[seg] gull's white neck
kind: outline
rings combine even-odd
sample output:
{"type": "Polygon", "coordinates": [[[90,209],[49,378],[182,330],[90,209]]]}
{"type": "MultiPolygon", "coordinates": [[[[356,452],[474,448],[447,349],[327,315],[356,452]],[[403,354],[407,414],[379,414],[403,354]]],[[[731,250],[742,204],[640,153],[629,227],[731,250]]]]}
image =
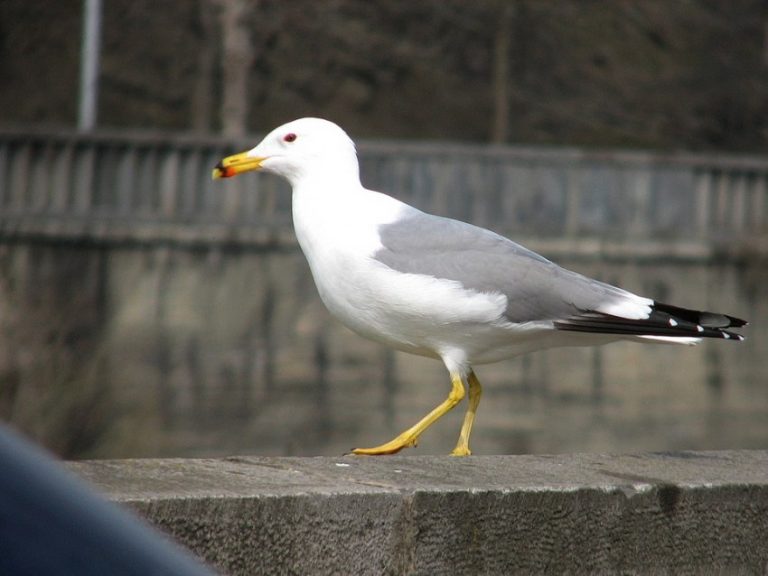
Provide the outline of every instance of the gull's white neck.
{"type": "Polygon", "coordinates": [[[367,281],[361,267],[375,251],[381,247],[378,231],[381,225],[394,220],[407,207],[393,198],[364,188],[361,184],[355,164],[355,171],[342,171],[336,168],[332,171],[317,171],[307,178],[299,179],[293,183],[293,199],[292,206],[295,234],[309,264],[321,297],[327,307],[349,325],[354,324],[354,320],[346,317],[349,313],[348,306],[344,304],[355,293],[363,291],[367,281]]]}
{"type": "Polygon", "coordinates": [[[353,190],[361,187],[357,157],[353,154],[347,155],[338,155],[331,160],[318,158],[306,162],[302,165],[294,167],[282,174],[289,180],[295,195],[297,191],[305,191],[314,189],[332,192],[336,190],[353,190]]]}
{"type": "Polygon", "coordinates": [[[307,163],[303,166],[301,171],[288,176],[293,190],[292,208],[295,229],[300,245],[309,259],[314,245],[336,242],[355,221],[355,213],[360,211],[357,205],[368,191],[363,188],[360,182],[357,157],[353,154],[348,156],[337,156],[332,161],[307,163]]]}
{"type": "Polygon", "coordinates": [[[292,207],[295,230],[301,247],[309,259],[314,247],[328,243],[338,242],[348,229],[354,227],[360,212],[359,204],[369,192],[361,186],[356,163],[353,170],[336,167],[317,167],[318,169],[306,172],[299,177],[291,180],[293,190],[292,207]]]}

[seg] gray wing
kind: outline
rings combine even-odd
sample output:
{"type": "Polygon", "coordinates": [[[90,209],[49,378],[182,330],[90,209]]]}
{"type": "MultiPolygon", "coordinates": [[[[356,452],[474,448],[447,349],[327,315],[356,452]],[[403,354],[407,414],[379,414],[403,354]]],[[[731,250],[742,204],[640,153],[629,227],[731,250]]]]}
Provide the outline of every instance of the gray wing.
{"type": "Polygon", "coordinates": [[[374,254],[374,258],[392,269],[406,273],[422,274],[456,281],[469,289],[487,293],[500,292],[508,298],[506,316],[512,322],[519,323],[531,321],[563,319],[626,299],[628,294],[620,289],[562,268],[541,256],[493,232],[459,221],[431,215],[415,210],[401,220],[381,226],[379,230],[383,247],[374,254]]]}

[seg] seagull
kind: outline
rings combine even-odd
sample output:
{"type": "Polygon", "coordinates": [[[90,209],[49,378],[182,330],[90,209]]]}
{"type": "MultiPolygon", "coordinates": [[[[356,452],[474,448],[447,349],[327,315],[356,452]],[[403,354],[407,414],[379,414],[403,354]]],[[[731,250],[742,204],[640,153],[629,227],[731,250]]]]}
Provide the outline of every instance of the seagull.
{"type": "Polygon", "coordinates": [[[450,375],[451,389],[446,399],[415,424],[390,441],[371,448],[355,448],[353,455],[385,455],[415,446],[421,434],[468,395],[468,405],[453,456],[470,455],[469,441],[482,390],[472,366],[503,360],[537,350],[561,346],[600,345],[619,340],[672,343],[692,345],[707,337],[738,341],[744,337],[727,329],[746,325],[746,321],[724,314],[692,310],[661,303],[563,268],[499,234],[464,222],[425,213],[388,195],[363,187],[354,143],[340,126],[320,118],[301,118],[274,129],[253,149],[221,159],[213,170],[213,179],[228,178],[250,171],[262,171],[286,178],[292,188],[292,214],[297,240],[307,260],[321,298],[329,312],[357,334],[405,352],[442,360],[450,375]]]}

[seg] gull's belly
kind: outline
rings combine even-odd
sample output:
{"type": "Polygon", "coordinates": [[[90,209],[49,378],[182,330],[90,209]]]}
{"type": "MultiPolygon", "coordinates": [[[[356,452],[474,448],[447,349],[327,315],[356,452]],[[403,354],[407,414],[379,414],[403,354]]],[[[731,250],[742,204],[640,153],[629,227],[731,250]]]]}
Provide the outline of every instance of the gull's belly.
{"type": "Polygon", "coordinates": [[[504,321],[502,316],[506,306],[506,298],[499,294],[484,294],[464,289],[458,282],[421,275],[396,272],[372,258],[356,256],[347,258],[341,253],[332,257],[324,256],[322,267],[308,257],[315,281],[322,300],[331,313],[352,330],[362,335],[404,351],[427,356],[440,356],[445,349],[461,348],[471,355],[502,337],[504,321]]]}

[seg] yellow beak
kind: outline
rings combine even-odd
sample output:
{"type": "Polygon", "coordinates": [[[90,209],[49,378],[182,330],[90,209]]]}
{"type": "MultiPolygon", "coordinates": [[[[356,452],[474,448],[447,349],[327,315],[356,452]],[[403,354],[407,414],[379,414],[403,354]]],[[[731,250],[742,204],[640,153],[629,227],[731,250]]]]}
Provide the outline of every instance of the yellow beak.
{"type": "Polygon", "coordinates": [[[212,171],[212,179],[225,178],[229,178],[245,172],[260,170],[261,164],[265,158],[259,157],[248,156],[248,152],[241,153],[229,156],[219,161],[212,171]]]}

